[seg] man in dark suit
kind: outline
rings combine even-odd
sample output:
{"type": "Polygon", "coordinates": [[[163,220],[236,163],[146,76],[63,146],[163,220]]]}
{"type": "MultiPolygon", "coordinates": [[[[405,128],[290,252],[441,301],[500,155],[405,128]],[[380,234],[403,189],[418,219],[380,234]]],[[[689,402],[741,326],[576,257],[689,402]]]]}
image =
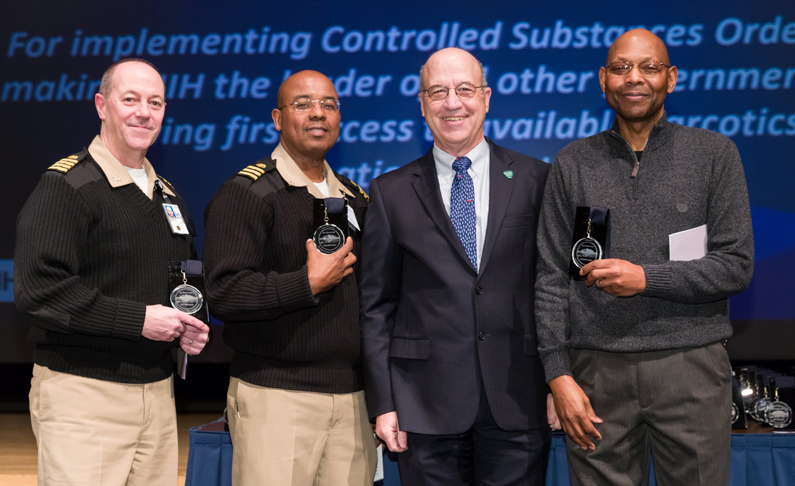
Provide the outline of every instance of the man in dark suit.
{"type": "Polygon", "coordinates": [[[545,163],[495,145],[484,137],[483,126],[491,95],[480,63],[465,50],[450,48],[433,54],[421,71],[420,101],[424,118],[434,137],[434,147],[424,156],[371,182],[371,203],[364,230],[360,289],[366,400],[371,419],[376,418],[376,432],[392,451],[398,452],[402,483],[407,485],[494,484],[504,485],[543,484],[549,448],[550,430],[545,415],[548,391],[539,357],[533,313],[536,257],[535,228],[549,167],[545,163]]]}

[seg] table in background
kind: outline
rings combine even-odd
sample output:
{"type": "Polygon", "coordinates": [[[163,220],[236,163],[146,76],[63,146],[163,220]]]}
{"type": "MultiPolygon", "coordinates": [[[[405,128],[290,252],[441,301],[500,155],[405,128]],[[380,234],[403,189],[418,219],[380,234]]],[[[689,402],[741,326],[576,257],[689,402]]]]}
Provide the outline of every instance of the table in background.
{"type": "MultiPolygon", "coordinates": [[[[731,475],[730,486],[795,486],[795,434],[751,433],[733,433],[731,448],[731,475]]],[[[224,431],[223,419],[190,430],[190,447],[185,486],[231,486],[232,446],[229,433],[224,431]]],[[[565,440],[563,434],[553,434],[546,486],[570,486],[566,454],[565,440]]],[[[384,455],[384,486],[400,486],[396,454],[389,453],[384,455]]],[[[755,423],[748,431],[772,430],[755,423]]],[[[656,485],[652,474],[650,486],[656,485]]]]}

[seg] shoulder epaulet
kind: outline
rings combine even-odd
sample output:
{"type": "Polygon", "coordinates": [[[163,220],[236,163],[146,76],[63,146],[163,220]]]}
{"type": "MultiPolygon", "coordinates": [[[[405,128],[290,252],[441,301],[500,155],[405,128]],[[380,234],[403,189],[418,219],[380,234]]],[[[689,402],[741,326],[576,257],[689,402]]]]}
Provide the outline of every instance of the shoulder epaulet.
{"type": "Polygon", "coordinates": [[[67,157],[61,159],[54,164],[49,167],[48,170],[57,171],[63,173],[65,173],[72,169],[74,166],[85,158],[88,152],[85,148],[84,150],[77,154],[74,154],[67,157]]]}
{"type": "Polygon", "coordinates": [[[239,170],[238,175],[244,176],[254,181],[258,180],[261,176],[270,171],[276,168],[275,161],[269,161],[266,163],[261,161],[256,163],[249,165],[240,171],[239,170]]]}
{"type": "Polygon", "coordinates": [[[352,189],[355,192],[359,192],[363,196],[366,201],[369,201],[369,197],[363,189],[357,184],[348,178],[342,175],[335,172],[335,174],[340,182],[352,189]]]}
{"type": "Polygon", "coordinates": [[[162,176],[158,174],[155,175],[163,182],[169,186],[172,191],[176,191],[175,187],[168,181],[162,176]]]}

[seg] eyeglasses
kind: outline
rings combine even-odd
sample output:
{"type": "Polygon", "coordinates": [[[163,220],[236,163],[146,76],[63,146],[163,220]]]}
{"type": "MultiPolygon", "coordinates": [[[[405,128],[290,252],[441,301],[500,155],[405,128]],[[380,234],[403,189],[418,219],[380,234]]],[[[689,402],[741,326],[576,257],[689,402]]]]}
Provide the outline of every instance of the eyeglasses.
{"type": "Polygon", "coordinates": [[[333,112],[340,112],[340,104],[339,100],[329,99],[318,100],[300,99],[280,109],[284,109],[288,106],[293,106],[296,111],[302,112],[311,110],[318,102],[324,111],[333,112]]]}
{"type": "MultiPolygon", "coordinates": [[[[425,90],[421,90],[421,92],[425,92],[432,101],[441,101],[447,99],[450,88],[443,85],[434,85],[425,90]]],[[[478,88],[485,88],[488,86],[477,86],[467,83],[463,83],[454,88],[456,95],[461,99],[470,99],[475,96],[478,88]]]]}
{"type": "MultiPolygon", "coordinates": [[[[661,72],[663,67],[670,67],[670,65],[656,60],[649,60],[637,64],[639,72],[644,76],[648,77],[652,77],[657,75],[661,72]]],[[[612,74],[623,76],[629,74],[636,64],[629,63],[629,62],[620,61],[608,64],[606,67],[612,74]]]]}

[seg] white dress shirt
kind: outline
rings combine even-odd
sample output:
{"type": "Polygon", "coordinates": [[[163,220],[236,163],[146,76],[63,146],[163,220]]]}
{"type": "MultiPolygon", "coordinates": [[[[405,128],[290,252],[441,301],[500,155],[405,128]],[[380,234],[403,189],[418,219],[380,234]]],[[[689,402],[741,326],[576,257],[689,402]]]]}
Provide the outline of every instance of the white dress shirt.
{"type": "MultiPolygon", "coordinates": [[[[490,150],[488,143],[485,138],[466,155],[471,162],[468,172],[473,181],[475,198],[476,222],[476,254],[478,270],[480,268],[481,258],[486,234],[489,206],[489,194],[490,186],[489,182],[490,150]]],[[[452,167],[456,157],[444,151],[434,144],[433,153],[442,199],[449,217],[451,213],[451,195],[452,183],[455,172],[452,167]]]]}

